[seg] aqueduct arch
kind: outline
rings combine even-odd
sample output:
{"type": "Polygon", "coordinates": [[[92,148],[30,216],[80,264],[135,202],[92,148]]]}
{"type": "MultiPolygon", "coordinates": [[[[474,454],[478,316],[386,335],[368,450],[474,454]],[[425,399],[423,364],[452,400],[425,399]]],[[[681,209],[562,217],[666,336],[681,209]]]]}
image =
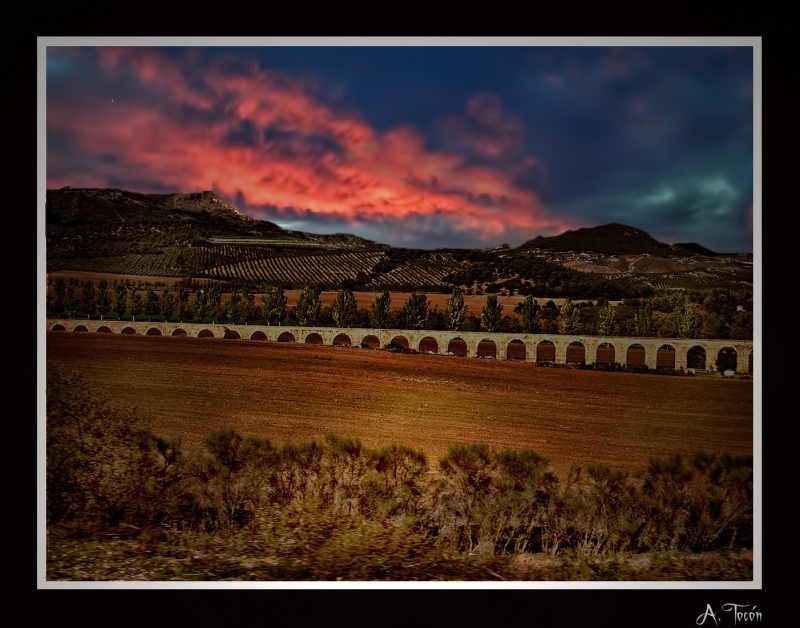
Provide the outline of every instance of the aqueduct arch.
{"type": "Polygon", "coordinates": [[[571,341],[567,347],[566,356],[566,363],[585,363],[586,351],[584,344],[579,341],[571,341]]]}
{"type": "Polygon", "coordinates": [[[55,324],[51,329],[53,331],[66,331],[66,329],[64,325],[59,324],[55,324]]]}
{"type": "Polygon", "coordinates": [[[497,357],[497,347],[495,342],[490,339],[486,338],[479,341],[477,348],[477,353],[478,357],[495,358],[497,357]]]}
{"type": "Polygon", "coordinates": [[[447,352],[457,356],[468,356],[468,348],[467,344],[465,340],[459,337],[450,340],[448,344],[447,352]]]}
{"type": "Polygon", "coordinates": [[[226,329],[225,333],[223,337],[226,339],[241,339],[241,338],[240,334],[236,331],[231,329],[226,329]]]}
{"type": "Polygon", "coordinates": [[[362,348],[375,349],[380,349],[380,341],[377,336],[371,334],[366,336],[362,339],[361,346],[362,348]]]}
{"type": "Polygon", "coordinates": [[[263,341],[269,340],[265,332],[258,330],[259,331],[255,331],[250,337],[250,340],[263,341]]]}
{"type": "Polygon", "coordinates": [[[82,325],[79,325],[75,327],[73,331],[76,332],[88,332],[88,330],[86,326],[82,325]]]}
{"type": "Polygon", "coordinates": [[[152,327],[147,330],[145,335],[150,336],[162,336],[162,334],[161,330],[156,327],[152,327]]]}
{"type": "Polygon", "coordinates": [[[322,336],[319,333],[313,332],[307,335],[304,342],[307,344],[320,345],[324,345],[322,336]]]}
{"type": "Polygon", "coordinates": [[[554,343],[550,340],[544,339],[536,346],[536,358],[537,362],[555,362],[556,358],[556,348],[554,343]]]}
{"type": "Polygon", "coordinates": [[[736,371],[738,354],[735,348],[728,346],[720,349],[717,355],[716,361],[717,370],[721,371],[730,370],[736,371]]]}
{"type": "Polygon", "coordinates": [[[699,345],[695,345],[688,350],[687,355],[687,367],[702,370],[706,370],[706,353],[705,348],[699,345]]]}
{"type": "Polygon", "coordinates": [[[390,349],[401,350],[405,351],[409,349],[409,342],[406,336],[398,335],[393,337],[388,346],[390,349]]]}
{"type": "Polygon", "coordinates": [[[675,368],[676,362],[676,350],[672,345],[664,344],[658,348],[657,353],[656,364],[657,368],[664,367],[671,368],[675,368]]]}
{"type": "MultiPolygon", "coordinates": [[[[278,336],[278,342],[289,342],[293,343],[296,342],[295,336],[289,331],[285,331],[278,336]]],[[[265,338],[266,340],[266,335],[265,338]]]]}
{"type": "Polygon", "coordinates": [[[646,365],[646,350],[641,344],[635,343],[628,346],[626,353],[626,365],[637,365],[639,364],[646,365]]]}
{"type": "Polygon", "coordinates": [[[527,360],[527,350],[524,341],[517,339],[513,339],[508,344],[506,350],[506,358],[509,360],[527,360]]]}
{"type": "Polygon", "coordinates": [[[186,337],[188,336],[187,332],[183,329],[182,328],[178,328],[173,331],[171,335],[174,337],[186,337]]]}
{"type": "Polygon", "coordinates": [[[207,329],[202,329],[198,334],[197,338],[215,338],[214,334],[211,330],[207,329]]]}
{"type": "Polygon", "coordinates": [[[101,326],[96,330],[98,334],[99,333],[113,333],[111,329],[109,327],[105,326],[101,326]]]}
{"type": "Polygon", "coordinates": [[[420,353],[430,353],[437,354],[439,349],[437,340],[430,336],[426,336],[420,340],[419,344],[418,349],[420,353]]]}
{"type": "Polygon", "coordinates": [[[334,346],[342,346],[347,347],[351,346],[351,341],[350,336],[344,333],[340,333],[334,338],[333,343],[334,346]]]}
{"type": "Polygon", "coordinates": [[[124,328],[121,332],[122,334],[127,335],[135,335],[137,334],[136,330],[132,327],[128,327],[130,326],[124,328]]]}
{"type": "Polygon", "coordinates": [[[597,346],[595,363],[604,364],[614,364],[616,361],[616,350],[613,344],[608,342],[604,342],[597,346]]]}

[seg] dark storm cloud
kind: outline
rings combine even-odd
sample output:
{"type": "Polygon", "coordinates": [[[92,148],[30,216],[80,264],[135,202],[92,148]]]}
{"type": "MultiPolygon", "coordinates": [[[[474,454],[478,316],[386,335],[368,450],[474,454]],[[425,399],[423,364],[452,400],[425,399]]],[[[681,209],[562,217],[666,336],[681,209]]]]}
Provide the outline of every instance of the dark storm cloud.
{"type": "Polygon", "coordinates": [[[747,215],[753,201],[753,64],[751,48],[679,47],[548,47],[362,47],[68,49],[48,50],[48,185],[109,185],[182,190],[218,188],[239,211],[269,218],[284,226],[322,232],[345,231],[400,245],[438,246],[512,244],[576,227],[622,221],[669,241],[696,241],[717,251],[753,250],[747,215]]]}

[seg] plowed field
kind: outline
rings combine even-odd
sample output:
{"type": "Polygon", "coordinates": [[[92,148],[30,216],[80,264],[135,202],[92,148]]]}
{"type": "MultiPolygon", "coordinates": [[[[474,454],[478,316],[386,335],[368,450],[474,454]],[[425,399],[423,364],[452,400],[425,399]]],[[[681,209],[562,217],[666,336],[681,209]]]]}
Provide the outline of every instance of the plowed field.
{"type": "Polygon", "coordinates": [[[187,446],[197,444],[212,430],[231,426],[245,435],[261,435],[279,443],[323,438],[328,432],[357,438],[372,448],[398,442],[424,450],[433,462],[443,455],[451,444],[484,442],[495,448],[532,448],[552,458],[554,470],[563,477],[569,465],[597,462],[634,469],[645,465],[649,457],[680,453],[689,455],[699,449],[716,452],[751,453],[753,445],[753,381],[715,377],[678,377],[599,372],[537,367],[529,363],[448,356],[397,354],[366,349],[230,340],[51,332],[47,334],[47,366],[61,364],[80,373],[89,385],[108,394],[113,406],[134,407],[145,424],[164,436],[182,435],[187,446]]]}

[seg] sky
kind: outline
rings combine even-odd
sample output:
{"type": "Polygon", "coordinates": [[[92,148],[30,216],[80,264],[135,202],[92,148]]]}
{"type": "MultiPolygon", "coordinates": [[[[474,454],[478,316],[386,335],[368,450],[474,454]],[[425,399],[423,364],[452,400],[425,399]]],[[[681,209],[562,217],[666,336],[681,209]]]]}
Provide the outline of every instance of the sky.
{"type": "Polygon", "coordinates": [[[243,214],[291,229],[323,234],[351,233],[394,246],[428,249],[462,247],[518,246],[533,237],[615,222],[637,227],[663,242],[696,242],[718,252],[753,252],[753,55],[751,47],[732,47],[309,46],[267,47],[152,47],[84,48],[48,47],[46,73],[47,189],[64,187],[109,187],[143,193],[166,193],[211,190],[243,214]]]}

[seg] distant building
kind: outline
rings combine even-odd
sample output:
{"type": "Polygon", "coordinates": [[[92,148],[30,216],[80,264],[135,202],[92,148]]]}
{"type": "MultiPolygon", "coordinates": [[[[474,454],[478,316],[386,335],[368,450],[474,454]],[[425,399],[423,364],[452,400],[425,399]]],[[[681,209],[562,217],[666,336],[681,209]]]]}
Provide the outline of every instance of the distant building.
{"type": "Polygon", "coordinates": [[[738,311],[736,312],[743,311],[743,306],[739,305],[738,305],[736,309],[738,311]]]}

